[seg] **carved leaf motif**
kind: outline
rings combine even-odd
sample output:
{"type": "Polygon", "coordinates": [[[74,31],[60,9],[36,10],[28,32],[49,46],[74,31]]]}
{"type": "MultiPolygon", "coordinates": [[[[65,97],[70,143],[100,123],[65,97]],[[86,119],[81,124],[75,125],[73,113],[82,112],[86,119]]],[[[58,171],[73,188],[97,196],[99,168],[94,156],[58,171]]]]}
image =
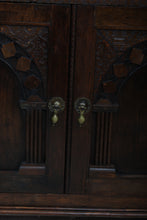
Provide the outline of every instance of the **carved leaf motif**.
{"type": "Polygon", "coordinates": [[[125,64],[121,63],[119,64],[114,64],[113,67],[114,73],[118,78],[127,76],[128,72],[127,66],[125,64]]]}
{"type": "Polygon", "coordinates": [[[16,43],[10,38],[8,37],[4,34],[0,33],[0,43],[2,46],[0,53],[0,57],[3,62],[7,62],[7,63],[10,67],[15,73],[21,85],[21,90],[22,90],[21,94],[21,98],[25,99],[32,95],[41,95],[43,94],[43,90],[42,83],[39,83],[42,81],[40,72],[34,62],[32,62],[32,58],[31,57],[21,46],[16,43]],[[28,80],[26,84],[28,86],[24,87],[24,80],[24,78],[25,80],[27,76],[28,80]],[[32,77],[33,75],[33,79],[32,77]]]}
{"type": "Polygon", "coordinates": [[[5,59],[6,58],[12,57],[16,54],[16,50],[15,46],[13,42],[11,42],[3,45],[1,50],[5,59]]]}
{"type": "Polygon", "coordinates": [[[142,61],[143,61],[144,55],[141,49],[135,48],[133,48],[130,55],[130,59],[132,63],[136,64],[141,65],[142,61]]]}
{"type": "Polygon", "coordinates": [[[20,71],[26,71],[30,69],[31,60],[27,59],[29,58],[24,57],[20,57],[18,60],[17,64],[16,69],[20,71]]]}
{"type": "Polygon", "coordinates": [[[24,83],[25,87],[29,89],[35,89],[39,86],[40,82],[40,81],[41,80],[36,77],[32,75],[32,76],[27,77],[27,78],[24,83]]]}
{"type": "MultiPolygon", "coordinates": [[[[119,30],[97,30],[97,36],[96,55],[96,62],[95,81],[95,95],[96,95],[103,77],[107,72],[112,64],[114,63],[117,58],[123,55],[124,51],[128,48],[136,44],[144,41],[147,40],[147,31],[137,31],[119,30]]],[[[125,62],[125,56],[124,58],[122,56],[122,61],[124,60],[125,62]]],[[[119,73],[121,75],[126,73],[127,71],[123,72],[125,73],[119,73]]],[[[118,76],[118,72],[116,73],[118,76]]]]}
{"type": "Polygon", "coordinates": [[[104,82],[103,84],[104,92],[107,93],[114,93],[116,90],[116,83],[115,83],[111,81],[107,82],[104,82]]]}
{"type": "Polygon", "coordinates": [[[44,83],[44,88],[46,85],[46,79],[47,71],[48,53],[47,55],[48,47],[48,28],[46,27],[34,26],[36,27],[28,26],[16,26],[4,25],[0,25],[0,32],[3,33],[4,33],[11,38],[21,46],[26,49],[27,52],[32,56],[42,75],[42,76],[44,83]]]}

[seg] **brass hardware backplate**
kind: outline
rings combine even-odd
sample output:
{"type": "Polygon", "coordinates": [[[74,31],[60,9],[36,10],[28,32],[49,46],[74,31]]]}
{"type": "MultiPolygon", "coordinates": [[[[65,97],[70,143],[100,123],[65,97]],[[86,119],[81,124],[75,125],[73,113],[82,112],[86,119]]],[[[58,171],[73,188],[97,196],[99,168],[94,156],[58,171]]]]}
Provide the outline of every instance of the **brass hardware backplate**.
{"type": "Polygon", "coordinates": [[[89,112],[91,108],[91,105],[90,100],[84,97],[80,98],[75,101],[75,109],[79,115],[78,121],[80,126],[80,127],[84,124],[86,120],[84,114],[89,112]]]}
{"type": "Polygon", "coordinates": [[[65,107],[65,103],[63,99],[60,97],[54,97],[49,101],[48,106],[49,110],[52,112],[56,112],[57,113],[63,111],[65,107]]]}
{"type": "Polygon", "coordinates": [[[75,102],[75,106],[74,104],[75,110],[78,112],[76,113],[80,113],[83,112],[84,114],[89,112],[91,108],[91,104],[89,99],[84,97],[80,98],[78,98],[75,102]]]}

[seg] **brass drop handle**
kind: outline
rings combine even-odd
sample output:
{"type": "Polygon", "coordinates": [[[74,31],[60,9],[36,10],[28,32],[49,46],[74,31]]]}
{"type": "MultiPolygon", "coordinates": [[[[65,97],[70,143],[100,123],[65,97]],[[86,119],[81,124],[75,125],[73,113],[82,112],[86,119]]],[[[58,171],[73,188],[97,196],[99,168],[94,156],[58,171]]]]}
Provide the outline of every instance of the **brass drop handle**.
{"type": "Polygon", "coordinates": [[[79,124],[81,125],[85,123],[85,120],[84,111],[80,111],[80,115],[78,119],[79,124]]]}
{"type": "Polygon", "coordinates": [[[54,126],[56,125],[59,120],[59,115],[58,117],[59,112],[63,111],[65,107],[65,103],[63,99],[60,97],[54,97],[49,101],[48,106],[49,109],[52,113],[53,111],[53,114],[51,118],[52,124],[54,126]]]}
{"type": "Polygon", "coordinates": [[[80,126],[80,127],[84,124],[86,120],[85,118],[85,114],[89,112],[91,107],[91,105],[90,100],[84,97],[77,99],[75,103],[75,109],[79,115],[78,122],[80,126]]]}

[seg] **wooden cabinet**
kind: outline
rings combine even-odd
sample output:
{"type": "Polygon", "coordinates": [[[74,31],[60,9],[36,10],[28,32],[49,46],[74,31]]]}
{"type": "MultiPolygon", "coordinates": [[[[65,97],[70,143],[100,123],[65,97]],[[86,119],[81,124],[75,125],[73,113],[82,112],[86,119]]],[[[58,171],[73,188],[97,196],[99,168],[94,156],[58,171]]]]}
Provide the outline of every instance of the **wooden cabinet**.
{"type": "Polygon", "coordinates": [[[4,220],[6,215],[16,219],[20,216],[25,219],[31,219],[31,216],[39,216],[43,219],[50,216],[78,217],[117,218],[147,218],[146,188],[147,182],[147,164],[146,135],[147,131],[146,118],[147,107],[146,103],[147,39],[147,22],[145,2],[138,1],[124,4],[121,0],[119,4],[115,3],[110,4],[106,1],[56,1],[30,3],[25,2],[17,3],[0,3],[0,131],[0,214],[4,220]]]}

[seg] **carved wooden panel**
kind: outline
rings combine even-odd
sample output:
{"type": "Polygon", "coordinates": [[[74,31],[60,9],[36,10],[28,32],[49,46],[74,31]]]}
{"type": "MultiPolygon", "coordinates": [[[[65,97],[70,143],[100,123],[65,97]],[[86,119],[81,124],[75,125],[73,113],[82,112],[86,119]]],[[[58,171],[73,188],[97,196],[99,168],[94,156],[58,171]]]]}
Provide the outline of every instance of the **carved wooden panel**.
{"type": "Polygon", "coordinates": [[[146,149],[147,139],[146,135],[147,133],[147,101],[146,103],[147,97],[147,88],[146,84],[147,76],[146,74],[147,70],[147,64],[134,71],[133,73],[123,85],[119,93],[118,98],[120,106],[118,112],[114,113],[113,118],[112,134],[111,143],[111,151],[112,149],[111,158],[112,163],[116,165],[115,166],[118,172],[128,174],[147,174],[147,165],[146,161],[147,155],[147,147],[146,149]]]}
{"type": "Polygon", "coordinates": [[[46,127],[46,112],[47,106],[46,102],[27,102],[21,101],[20,104],[21,108],[25,110],[26,124],[26,161],[24,162],[29,163],[45,163],[45,147],[46,133],[45,135],[46,127]]]}
{"type": "MultiPolygon", "coordinates": [[[[112,124],[112,118],[108,120],[108,114],[115,116],[116,113],[112,113],[113,111],[117,111],[119,104],[118,94],[122,87],[133,74],[139,69],[147,64],[147,55],[146,51],[147,45],[147,41],[134,45],[132,48],[128,48],[121,56],[117,58],[116,62],[111,65],[106,73],[103,77],[103,79],[99,87],[97,95],[97,100],[93,107],[93,111],[97,112],[96,121],[94,118],[94,128],[97,129],[96,133],[93,131],[95,134],[95,141],[93,141],[93,145],[91,155],[91,164],[96,165],[102,165],[102,160],[104,165],[110,165],[111,163],[110,153],[106,146],[110,146],[111,141],[111,134],[108,134],[108,126],[110,126],[110,120],[112,124]],[[108,157],[109,163],[105,163],[108,157]]],[[[112,149],[110,147],[108,149],[112,149]]],[[[120,126],[122,125],[117,125],[120,126]]]]}
{"type": "Polygon", "coordinates": [[[100,85],[98,89],[97,98],[98,100],[102,98],[107,99],[112,103],[117,103],[117,95],[120,90],[120,89],[127,79],[139,68],[147,63],[147,54],[146,50],[147,46],[147,41],[145,41],[143,42],[135,45],[131,48],[128,48],[121,56],[117,58],[116,62],[112,64],[106,74],[104,75],[103,80],[100,85]]]}
{"type": "Polygon", "coordinates": [[[27,99],[31,96],[37,96],[41,98],[43,95],[43,87],[41,78],[40,73],[33,60],[31,56],[21,47],[14,41],[10,38],[8,37],[4,34],[0,33],[0,59],[4,62],[6,63],[12,68],[20,82],[21,86],[21,98],[26,99],[27,99]]]}
{"type": "MultiPolygon", "coordinates": [[[[97,34],[96,53],[96,60],[95,81],[95,88],[94,93],[96,99],[96,97],[97,92],[98,92],[101,81],[104,77],[107,72],[110,76],[111,74],[112,65],[118,58],[118,57],[122,55],[122,60],[123,58],[123,54],[127,49],[136,44],[143,41],[147,40],[147,31],[137,31],[117,30],[97,30],[97,34]]],[[[117,67],[124,72],[122,73],[119,72],[119,74],[126,74],[126,71],[124,66],[119,67],[118,66],[114,66],[115,70],[117,67]]],[[[117,70],[116,69],[116,73],[118,75],[117,70]]]]}
{"type": "Polygon", "coordinates": [[[44,153],[45,145],[45,118],[44,114],[42,110],[46,110],[46,102],[44,105],[40,104],[41,98],[43,94],[42,81],[39,70],[38,69],[33,62],[32,57],[14,41],[10,38],[9,38],[4,34],[0,33],[0,43],[1,47],[0,50],[1,72],[1,89],[0,93],[1,99],[0,99],[2,108],[1,109],[1,116],[2,120],[1,127],[1,135],[0,139],[1,143],[1,151],[2,157],[0,167],[0,169],[4,169],[11,170],[18,169],[22,162],[29,163],[45,163],[44,153]],[[10,158],[8,163],[6,157],[10,158]],[[26,111],[21,111],[20,107],[26,111]],[[26,122],[26,127],[25,124],[25,120],[26,122]],[[37,102],[36,104],[33,102],[37,102]]]}
{"type": "Polygon", "coordinates": [[[93,151],[91,154],[91,164],[94,165],[101,167],[109,167],[111,164],[110,158],[111,148],[111,138],[112,120],[112,112],[98,112],[95,116],[93,120],[94,120],[93,124],[94,124],[93,138],[95,135],[95,139],[93,145],[94,150],[93,151]]]}
{"type": "Polygon", "coordinates": [[[29,26],[21,25],[22,26],[15,25],[17,26],[11,25],[0,25],[0,32],[3,33],[4,33],[16,42],[26,50],[32,57],[34,61],[38,67],[41,73],[44,85],[45,89],[46,88],[47,76],[48,54],[48,27],[34,26],[29,26]]]}
{"type": "MultiPolygon", "coordinates": [[[[96,24],[96,34],[97,38],[96,49],[96,65],[95,76],[94,97],[95,103],[92,110],[98,112],[95,117],[93,124],[94,128],[93,132],[95,135],[95,140],[92,141],[91,156],[91,164],[101,166],[99,164],[107,166],[108,164],[105,163],[106,159],[105,154],[106,150],[106,146],[105,142],[109,141],[109,146],[111,142],[111,135],[108,135],[107,128],[107,123],[104,122],[109,120],[105,115],[114,113],[108,113],[118,110],[118,104],[117,95],[121,87],[125,82],[133,73],[135,71],[142,66],[147,62],[146,57],[146,47],[147,33],[144,21],[146,16],[145,9],[136,10],[138,9],[128,8],[124,12],[123,8],[112,8],[102,7],[101,11],[99,7],[97,7],[95,20],[96,24]],[[138,14],[141,13],[139,21],[141,25],[133,22],[136,18],[135,14],[135,9],[138,14]],[[108,21],[108,16],[104,16],[110,11],[112,11],[113,16],[108,21]],[[118,20],[114,19],[117,15],[118,12],[123,15],[118,20]],[[126,22],[121,22],[120,19],[125,20],[126,18],[126,22]],[[132,27],[136,24],[136,30],[132,27]],[[100,131],[99,130],[99,125],[102,125],[100,131]],[[101,19],[98,19],[100,15],[101,19]],[[138,29],[142,29],[139,32],[138,29]],[[102,160],[104,163],[102,164],[102,160]]],[[[111,160],[110,155],[108,150],[107,157],[111,160]]]]}

